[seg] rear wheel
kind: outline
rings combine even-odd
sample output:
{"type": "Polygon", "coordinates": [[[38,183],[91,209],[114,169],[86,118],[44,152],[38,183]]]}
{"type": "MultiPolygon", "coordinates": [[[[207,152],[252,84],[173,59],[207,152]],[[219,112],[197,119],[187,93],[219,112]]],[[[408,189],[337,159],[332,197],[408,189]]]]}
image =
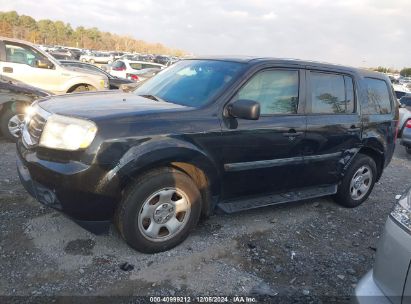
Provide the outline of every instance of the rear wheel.
{"type": "Polygon", "coordinates": [[[147,253],[161,252],[172,248],[176,246],[186,239],[190,232],[197,225],[201,210],[201,196],[198,189],[192,179],[184,173],[175,169],[169,168],[162,168],[146,173],[129,186],[125,192],[123,199],[119,205],[115,218],[116,225],[122,236],[130,246],[139,251],[147,253]]]}
{"type": "Polygon", "coordinates": [[[377,170],[375,162],[371,157],[363,154],[359,154],[355,158],[345,174],[343,180],[338,189],[335,199],[340,205],[351,208],[359,206],[362,203],[367,199],[373,188],[377,177],[377,170]]]}
{"type": "Polygon", "coordinates": [[[10,109],[5,111],[2,115],[0,119],[0,125],[1,133],[7,138],[14,141],[18,141],[17,140],[21,134],[21,132],[22,126],[24,122],[24,114],[20,113],[16,113],[10,109]]]}

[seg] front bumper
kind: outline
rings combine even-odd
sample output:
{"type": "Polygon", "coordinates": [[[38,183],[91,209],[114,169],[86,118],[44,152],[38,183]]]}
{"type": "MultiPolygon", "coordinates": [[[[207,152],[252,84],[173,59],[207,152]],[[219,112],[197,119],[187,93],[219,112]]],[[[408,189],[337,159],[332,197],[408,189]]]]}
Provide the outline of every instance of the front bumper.
{"type": "Polygon", "coordinates": [[[360,304],[392,304],[389,299],[385,296],[381,290],[376,284],[373,278],[373,271],[371,270],[360,280],[355,290],[355,303],[360,304]]]}
{"type": "Polygon", "coordinates": [[[401,227],[389,216],[385,225],[384,232],[378,245],[375,263],[373,269],[362,278],[356,289],[356,297],[357,303],[382,303],[401,304],[404,294],[404,287],[406,283],[411,264],[411,234],[401,227]]]}
{"type": "Polygon", "coordinates": [[[101,179],[107,173],[98,168],[92,166],[74,165],[69,163],[65,164],[48,161],[43,161],[37,158],[34,152],[27,150],[18,143],[17,148],[17,168],[21,183],[29,194],[42,204],[62,212],[84,228],[94,233],[99,234],[107,231],[115,211],[116,205],[119,199],[117,196],[120,192],[115,189],[102,189],[99,187],[101,179]]]}

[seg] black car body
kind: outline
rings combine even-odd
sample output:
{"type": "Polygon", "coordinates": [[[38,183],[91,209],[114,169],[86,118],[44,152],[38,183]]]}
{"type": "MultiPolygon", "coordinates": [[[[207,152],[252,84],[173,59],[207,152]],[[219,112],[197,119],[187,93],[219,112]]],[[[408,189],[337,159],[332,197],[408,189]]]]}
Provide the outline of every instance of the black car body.
{"type": "Polygon", "coordinates": [[[102,69],[93,64],[88,63],[74,60],[59,60],[62,65],[64,66],[68,66],[80,68],[90,70],[104,75],[107,76],[109,83],[109,88],[110,90],[115,89],[119,89],[122,84],[131,84],[135,82],[133,81],[128,79],[116,77],[108,73],[102,69]]]}
{"type": "MultiPolygon", "coordinates": [[[[133,94],[105,92],[65,95],[43,100],[36,105],[36,113],[25,128],[23,138],[18,144],[18,168],[21,179],[27,190],[42,203],[63,211],[83,226],[90,229],[100,223],[105,225],[111,221],[119,203],[128,192],[127,187],[145,173],[163,167],[183,172],[191,178],[201,194],[201,213],[207,215],[219,208],[228,213],[241,210],[339,193],[341,187],[345,188],[345,176],[352,175],[352,167],[365,158],[375,166],[367,195],[392,158],[395,146],[398,108],[389,79],[382,74],[334,65],[302,61],[264,58],[212,58],[179,61],[141,86],[133,94]],[[87,148],[71,151],[47,148],[38,144],[50,114],[84,119],[94,124],[98,130],[94,139],[87,148]],[[272,95],[263,96],[270,86],[276,87],[270,94],[281,96],[274,109],[263,100],[271,101],[272,95]],[[170,86],[157,92],[149,88],[161,82],[170,77],[170,86]],[[197,72],[199,81],[189,77],[197,72]],[[203,102],[204,91],[208,93],[207,102],[203,102]],[[260,103],[249,99],[253,95],[260,103]]],[[[156,251],[167,248],[159,246],[156,251]]]]}
{"type": "Polygon", "coordinates": [[[19,82],[10,78],[3,77],[0,81],[0,129],[2,134],[8,138],[16,141],[20,132],[20,126],[23,122],[25,108],[32,104],[37,99],[51,95],[51,93],[19,82]]]}
{"type": "Polygon", "coordinates": [[[158,55],[154,57],[154,62],[160,64],[167,65],[165,66],[169,65],[170,59],[171,61],[170,57],[161,55],[158,55]]]}

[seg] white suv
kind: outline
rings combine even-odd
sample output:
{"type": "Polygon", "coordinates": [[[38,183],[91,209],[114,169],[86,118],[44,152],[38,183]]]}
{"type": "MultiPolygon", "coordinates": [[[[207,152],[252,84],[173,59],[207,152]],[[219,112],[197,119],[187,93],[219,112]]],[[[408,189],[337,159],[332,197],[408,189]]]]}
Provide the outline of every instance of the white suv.
{"type": "Polygon", "coordinates": [[[50,55],[30,43],[24,41],[13,39],[0,37],[0,77],[3,78],[13,79],[57,94],[61,94],[75,92],[101,90],[108,89],[108,80],[106,76],[81,69],[69,68],[62,65],[50,55]]]}

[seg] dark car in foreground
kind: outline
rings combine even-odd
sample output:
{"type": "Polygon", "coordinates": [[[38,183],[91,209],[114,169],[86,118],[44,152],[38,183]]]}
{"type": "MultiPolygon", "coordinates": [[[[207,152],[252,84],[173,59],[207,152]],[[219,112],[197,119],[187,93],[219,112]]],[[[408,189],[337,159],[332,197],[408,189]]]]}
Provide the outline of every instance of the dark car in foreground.
{"type": "Polygon", "coordinates": [[[51,95],[51,93],[45,91],[22,83],[12,79],[9,79],[3,76],[0,80],[0,130],[2,135],[9,139],[16,141],[21,134],[21,129],[24,122],[25,109],[30,106],[37,99],[51,95]]]}
{"type": "Polygon", "coordinates": [[[88,63],[75,60],[60,60],[60,63],[64,66],[80,68],[93,71],[102,74],[108,78],[109,84],[109,88],[110,90],[114,89],[118,89],[124,84],[133,84],[134,82],[133,80],[117,77],[112,75],[100,68],[93,64],[88,63]]]}
{"type": "Polygon", "coordinates": [[[364,276],[356,287],[356,299],[359,304],[411,304],[411,188],[401,196],[397,197],[396,205],[390,214],[385,226],[383,235],[378,245],[375,262],[373,269],[364,276]]]}
{"type": "Polygon", "coordinates": [[[341,66],[301,61],[264,58],[206,58],[180,61],[142,84],[132,93],[88,93],[57,96],[35,104],[24,128],[22,140],[18,142],[18,171],[24,187],[42,203],[62,211],[84,227],[95,230],[107,228],[112,220],[129,246],[144,252],[156,252],[170,249],[184,240],[195,226],[201,215],[206,216],[218,209],[228,213],[276,204],[332,195],[342,206],[355,207],[365,201],[391,159],[395,148],[398,108],[389,79],[381,74],[341,66]]]}

